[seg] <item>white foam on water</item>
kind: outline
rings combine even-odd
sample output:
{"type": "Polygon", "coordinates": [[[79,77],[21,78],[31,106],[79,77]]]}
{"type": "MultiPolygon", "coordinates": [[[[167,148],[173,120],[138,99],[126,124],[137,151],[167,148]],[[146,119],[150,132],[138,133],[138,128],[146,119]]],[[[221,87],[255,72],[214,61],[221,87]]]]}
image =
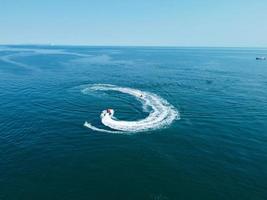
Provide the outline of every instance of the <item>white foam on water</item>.
{"type": "Polygon", "coordinates": [[[113,85],[105,84],[94,84],[88,86],[84,89],[82,89],[82,93],[87,94],[93,91],[115,91],[134,96],[138,100],[141,102],[145,111],[149,111],[145,108],[150,107],[149,115],[146,118],[135,121],[128,121],[120,120],[116,119],[113,115],[115,113],[109,114],[102,114],[106,112],[105,109],[100,116],[102,124],[114,130],[115,131],[109,130],[101,129],[94,126],[87,122],[83,125],[95,131],[98,131],[112,133],[119,133],[123,134],[141,132],[163,128],[169,125],[175,120],[180,118],[179,112],[175,108],[175,107],[170,104],[164,99],[155,94],[148,92],[141,91],[136,89],[121,87],[113,85]]]}
{"type": "Polygon", "coordinates": [[[103,132],[107,133],[122,134],[125,132],[118,131],[114,131],[102,129],[96,127],[92,125],[86,121],[84,124],[84,126],[95,131],[103,132]]]}

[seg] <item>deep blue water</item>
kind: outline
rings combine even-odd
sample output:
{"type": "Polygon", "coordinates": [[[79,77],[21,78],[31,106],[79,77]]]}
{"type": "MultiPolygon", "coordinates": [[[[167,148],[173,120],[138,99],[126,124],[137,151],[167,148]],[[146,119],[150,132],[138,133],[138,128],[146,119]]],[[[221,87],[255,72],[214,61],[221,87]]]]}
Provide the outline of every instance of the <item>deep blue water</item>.
{"type": "Polygon", "coordinates": [[[254,57],[267,55],[267,49],[225,48],[187,48],[107,47],[31,46],[0,46],[0,196],[0,200],[58,199],[62,200],[99,199],[152,199],[157,200],[196,199],[215,200],[226,199],[259,200],[267,199],[267,61],[256,61],[254,57]],[[143,112],[141,104],[130,96],[112,92],[94,93],[86,96],[79,90],[83,84],[110,84],[138,89],[154,93],[167,100],[180,112],[181,118],[166,128],[132,135],[118,135],[93,131],[83,126],[84,121],[89,120],[97,126],[102,127],[99,116],[102,110],[111,107],[116,110],[116,115],[119,119],[132,120],[144,118],[148,113],[143,112]]]}

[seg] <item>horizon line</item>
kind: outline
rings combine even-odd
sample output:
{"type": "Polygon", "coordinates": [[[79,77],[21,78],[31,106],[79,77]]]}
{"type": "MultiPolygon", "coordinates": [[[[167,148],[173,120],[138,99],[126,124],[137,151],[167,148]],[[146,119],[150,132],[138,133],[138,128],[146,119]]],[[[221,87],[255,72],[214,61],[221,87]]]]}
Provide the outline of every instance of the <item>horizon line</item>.
{"type": "Polygon", "coordinates": [[[127,44],[121,45],[102,44],[64,44],[46,43],[0,43],[0,46],[52,46],[50,47],[57,46],[71,46],[76,47],[74,46],[91,47],[151,47],[170,48],[267,48],[267,46],[223,46],[217,45],[219,46],[211,45],[206,45],[208,46],[202,45],[195,45],[197,46],[191,45],[148,45],[130,45],[132,44],[126,45],[127,44]]]}

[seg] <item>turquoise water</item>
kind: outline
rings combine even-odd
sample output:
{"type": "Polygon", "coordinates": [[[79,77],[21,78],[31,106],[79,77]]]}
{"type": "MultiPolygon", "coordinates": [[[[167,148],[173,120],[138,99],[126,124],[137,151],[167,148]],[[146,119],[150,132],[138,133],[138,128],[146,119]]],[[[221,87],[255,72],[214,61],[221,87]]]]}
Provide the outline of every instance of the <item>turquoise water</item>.
{"type": "Polygon", "coordinates": [[[267,199],[267,61],[256,61],[254,57],[267,55],[267,49],[215,48],[98,47],[42,46],[0,46],[0,200],[59,199],[153,199],[157,200],[182,199],[254,199],[267,199]],[[110,84],[152,93],[167,101],[179,112],[180,118],[165,126],[132,134],[117,134],[95,131],[83,126],[84,122],[88,121],[96,127],[107,130],[113,130],[101,123],[100,114],[104,109],[113,108],[117,119],[134,121],[148,117],[151,110],[144,110],[142,103],[130,95],[114,91],[93,91],[86,94],[81,92],[82,88],[95,84],[110,84]]]}

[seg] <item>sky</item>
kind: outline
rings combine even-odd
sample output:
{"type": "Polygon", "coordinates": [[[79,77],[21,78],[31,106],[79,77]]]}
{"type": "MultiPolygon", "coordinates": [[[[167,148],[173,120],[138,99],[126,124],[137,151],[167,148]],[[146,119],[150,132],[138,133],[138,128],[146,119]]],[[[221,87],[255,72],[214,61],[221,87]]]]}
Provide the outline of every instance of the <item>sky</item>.
{"type": "Polygon", "coordinates": [[[201,0],[85,0],[0,0],[0,44],[44,44],[67,45],[90,45],[131,46],[207,46],[230,47],[267,47],[267,0],[201,0]]]}

